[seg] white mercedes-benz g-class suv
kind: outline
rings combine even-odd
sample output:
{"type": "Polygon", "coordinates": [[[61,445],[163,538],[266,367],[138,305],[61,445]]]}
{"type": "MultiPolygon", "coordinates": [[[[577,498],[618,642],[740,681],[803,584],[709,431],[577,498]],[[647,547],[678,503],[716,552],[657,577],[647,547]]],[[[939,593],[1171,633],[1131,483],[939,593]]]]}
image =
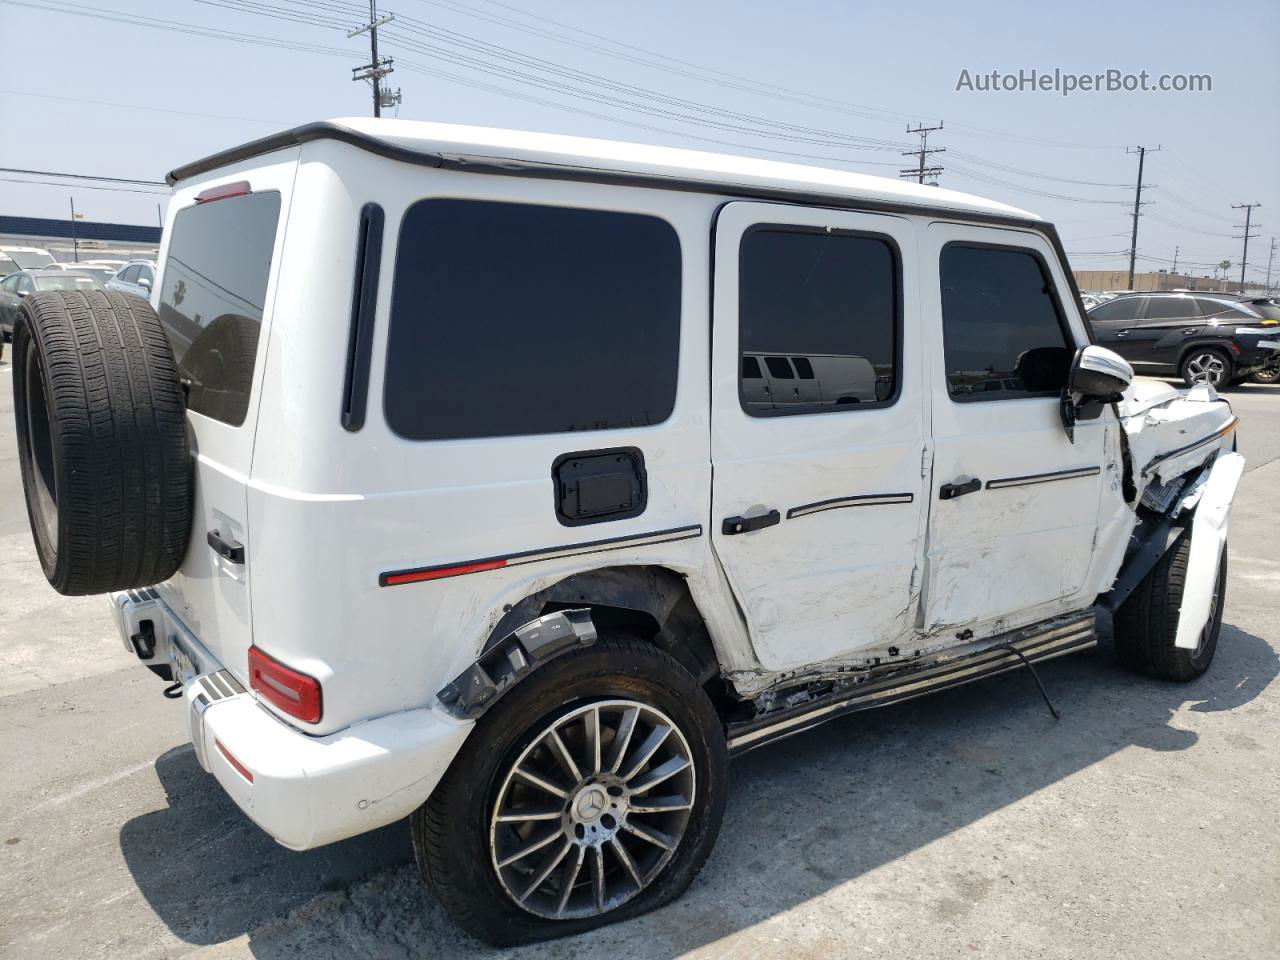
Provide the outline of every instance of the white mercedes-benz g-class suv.
{"type": "Polygon", "coordinates": [[[22,473],[33,534],[48,581],[63,594],[108,593],[125,646],[183,701],[198,761],[262,829],[293,850],[316,847],[409,817],[420,869],[454,917],[478,938],[506,944],[577,932],[648,910],[680,894],[709,855],[724,811],[729,757],[852,711],[889,704],[1093,646],[1105,616],[1121,663],[1160,678],[1189,681],[1210,666],[1222,621],[1227,513],[1242,469],[1230,406],[1205,385],[1184,393],[1133,377],[1124,360],[1094,345],[1055,229],[1026,212],[958,193],[826,169],[590,139],[402,121],[342,120],[299,127],[176,169],[151,304],[113,292],[38,293],[23,301],[14,337],[14,386],[22,473]]]}

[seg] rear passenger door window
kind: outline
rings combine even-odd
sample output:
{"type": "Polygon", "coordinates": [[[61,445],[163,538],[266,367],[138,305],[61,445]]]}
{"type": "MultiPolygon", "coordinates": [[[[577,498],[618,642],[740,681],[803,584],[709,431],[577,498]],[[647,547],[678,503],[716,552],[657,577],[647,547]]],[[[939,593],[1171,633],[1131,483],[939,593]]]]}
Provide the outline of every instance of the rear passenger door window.
{"type": "Polygon", "coordinates": [[[941,298],[947,390],[953,402],[993,401],[1055,395],[1065,386],[1074,350],[1066,332],[1064,316],[1044,261],[1032,250],[952,242],[943,248],[940,260],[941,298]]]}
{"type": "Polygon", "coordinates": [[[410,440],[444,440],[618,429],[659,424],[671,415],[675,402],[680,322],[681,276],[680,244],[672,225],[655,216],[600,210],[443,198],[419,201],[408,210],[402,223],[395,269],[384,394],[385,415],[392,430],[410,440]]]}
{"type": "Polygon", "coordinates": [[[887,237],[769,225],[752,229],[741,239],[739,275],[739,331],[744,373],[740,388],[741,407],[752,416],[834,412],[888,405],[897,393],[900,337],[899,262],[896,247],[887,237]],[[747,374],[755,369],[747,363],[758,358],[769,377],[764,392],[747,374]]]}

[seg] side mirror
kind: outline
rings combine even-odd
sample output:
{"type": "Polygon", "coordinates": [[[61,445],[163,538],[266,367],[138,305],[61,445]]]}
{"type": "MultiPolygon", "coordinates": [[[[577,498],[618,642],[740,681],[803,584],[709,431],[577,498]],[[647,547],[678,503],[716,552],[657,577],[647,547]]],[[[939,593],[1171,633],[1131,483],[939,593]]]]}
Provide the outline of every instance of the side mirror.
{"type": "Polygon", "coordinates": [[[142,287],[148,290],[152,289],[152,281],[148,278],[142,277],[138,279],[138,284],[142,287]]]}
{"type": "Polygon", "coordinates": [[[1063,425],[1069,439],[1074,443],[1074,426],[1077,421],[1097,419],[1105,405],[1119,400],[1132,381],[1133,369],[1129,363],[1113,351],[1094,345],[1089,345],[1078,350],[1071,364],[1066,387],[1063,391],[1060,408],[1063,425]]]}
{"type": "Polygon", "coordinates": [[[1073,360],[1068,381],[1068,390],[1082,401],[1095,400],[1110,402],[1115,399],[1127,389],[1133,379],[1133,370],[1130,364],[1115,352],[1100,346],[1090,345],[1080,349],[1073,360]]]}

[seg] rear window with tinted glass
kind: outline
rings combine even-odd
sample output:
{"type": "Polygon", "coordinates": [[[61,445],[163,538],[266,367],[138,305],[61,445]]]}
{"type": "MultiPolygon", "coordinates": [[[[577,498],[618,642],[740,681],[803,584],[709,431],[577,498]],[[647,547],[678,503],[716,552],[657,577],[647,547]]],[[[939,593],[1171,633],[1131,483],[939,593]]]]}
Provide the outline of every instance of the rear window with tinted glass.
{"type": "Polygon", "coordinates": [[[271,191],[222,199],[188,207],[175,216],[161,286],[159,313],[175,355],[180,375],[188,385],[188,409],[237,427],[245,423],[281,203],[279,192],[271,191]]]}
{"type": "Polygon", "coordinates": [[[413,204],[404,217],[397,251],[383,404],[390,428],[407,439],[430,440],[525,435],[646,426],[664,421],[674,408],[679,338],[681,271],[679,240],[670,224],[655,217],[630,213],[458,199],[429,199],[413,204]]]}

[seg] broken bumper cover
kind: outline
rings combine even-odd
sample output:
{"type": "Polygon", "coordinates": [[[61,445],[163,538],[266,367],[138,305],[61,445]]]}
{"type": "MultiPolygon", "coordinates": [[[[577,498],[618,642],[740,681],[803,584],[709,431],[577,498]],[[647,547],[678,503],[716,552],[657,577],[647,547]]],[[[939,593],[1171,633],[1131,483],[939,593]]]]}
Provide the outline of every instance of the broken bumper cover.
{"type": "Polygon", "coordinates": [[[359,723],[328,736],[313,737],[292,728],[262,706],[179,621],[153,591],[130,591],[112,596],[113,611],[127,648],[140,620],[152,619],[157,637],[157,661],[175,663],[175,675],[182,678],[194,752],[202,767],[212,774],[245,814],[281,844],[295,850],[310,849],[369,831],[404,818],[426,800],[460,748],[474,724],[429,708],[404,711],[359,723]]]}

